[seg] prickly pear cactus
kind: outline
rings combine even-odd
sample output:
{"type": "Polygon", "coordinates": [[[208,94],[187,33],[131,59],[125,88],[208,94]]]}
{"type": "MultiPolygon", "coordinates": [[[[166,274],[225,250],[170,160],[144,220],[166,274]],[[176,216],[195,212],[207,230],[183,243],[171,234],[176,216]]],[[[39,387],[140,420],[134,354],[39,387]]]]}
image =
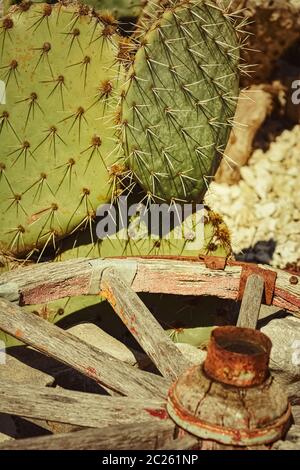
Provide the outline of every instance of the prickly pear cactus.
{"type": "MultiPolygon", "coordinates": [[[[138,17],[141,12],[143,7],[147,2],[147,0],[81,0],[77,3],[85,4],[92,7],[97,11],[108,11],[112,13],[116,18],[131,17],[138,17]]],[[[4,0],[5,8],[5,13],[11,4],[20,4],[22,0],[4,0]]],[[[49,3],[51,4],[59,2],[59,0],[49,0],[45,3],[49,3]]],[[[34,3],[44,3],[40,0],[30,0],[34,3]]],[[[69,0],[63,0],[62,3],[68,3],[69,0]]]]}
{"type": "Polygon", "coordinates": [[[146,3],[146,0],[83,0],[81,2],[89,5],[93,7],[98,11],[99,10],[103,11],[104,10],[111,11],[116,18],[131,17],[138,17],[141,12],[143,7],[146,3]]]}
{"type": "Polygon", "coordinates": [[[239,86],[239,45],[233,21],[228,14],[212,2],[204,0],[195,1],[191,0],[166,9],[143,36],[122,95],[121,137],[129,167],[132,171],[134,177],[151,198],[158,200],[173,201],[201,201],[211,180],[218,167],[228,139],[234,116],[239,86]]]}
{"type": "Polygon", "coordinates": [[[102,17],[93,13],[87,6],[58,4],[54,5],[23,3],[0,21],[0,83],[4,92],[0,106],[0,249],[19,255],[55,244],[56,239],[70,233],[78,226],[93,217],[97,206],[112,199],[115,179],[113,175],[118,156],[113,117],[122,74],[122,66],[118,60],[119,39],[115,33],[115,24],[108,15],[102,17]]]}
{"type": "Polygon", "coordinates": [[[140,36],[147,32],[151,26],[154,22],[161,17],[165,10],[169,8],[173,8],[183,0],[147,0],[141,13],[138,19],[136,35],[140,36]]]}
{"type": "Polygon", "coordinates": [[[0,17],[3,16],[7,12],[10,7],[12,3],[12,1],[10,0],[0,0],[0,17]]]}
{"type": "MultiPolygon", "coordinates": [[[[231,254],[231,246],[229,230],[220,215],[204,207],[185,219],[182,224],[177,224],[166,234],[151,233],[142,217],[138,215],[130,217],[128,226],[116,232],[111,231],[110,235],[103,239],[97,239],[97,226],[93,226],[82,232],[78,232],[71,237],[61,241],[58,250],[57,261],[63,261],[76,258],[89,257],[93,258],[98,257],[102,258],[124,256],[182,256],[197,257],[205,255],[227,257],[231,254]]],[[[119,224],[120,215],[116,213],[111,215],[112,224],[119,224]]],[[[167,212],[162,216],[168,217],[167,212]]]]}

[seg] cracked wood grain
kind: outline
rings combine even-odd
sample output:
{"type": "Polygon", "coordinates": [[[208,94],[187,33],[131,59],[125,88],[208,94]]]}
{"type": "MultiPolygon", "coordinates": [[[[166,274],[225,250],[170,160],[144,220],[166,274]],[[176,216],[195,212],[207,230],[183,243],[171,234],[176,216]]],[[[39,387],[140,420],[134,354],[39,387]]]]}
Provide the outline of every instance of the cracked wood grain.
{"type": "MultiPolygon", "coordinates": [[[[165,293],[180,295],[211,295],[226,299],[237,300],[242,265],[238,263],[229,263],[224,270],[213,270],[206,267],[202,260],[187,258],[143,258],[114,258],[89,260],[85,258],[52,263],[43,263],[39,265],[25,267],[0,275],[0,296],[5,296],[11,300],[19,301],[23,305],[38,304],[69,296],[86,295],[90,293],[91,278],[98,272],[100,283],[101,274],[105,268],[110,267],[123,271],[130,270],[132,261],[136,261],[136,272],[131,284],[132,289],[136,292],[165,293]]],[[[280,308],[286,309],[299,316],[300,312],[300,276],[293,276],[293,283],[290,282],[291,276],[288,272],[277,270],[277,277],[272,305],[280,308]]],[[[272,269],[267,266],[260,266],[265,269],[272,269]]]]}
{"type": "Polygon", "coordinates": [[[170,420],[158,420],[147,423],[140,423],[124,426],[116,425],[104,427],[101,429],[87,429],[74,432],[41,437],[18,440],[13,442],[9,441],[0,445],[0,450],[101,450],[105,450],[109,449],[116,450],[160,450],[177,448],[183,450],[192,448],[198,444],[198,440],[194,437],[183,432],[176,433],[176,425],[170,420]],[[178,434],[177,438],[173,437],[178,434]]]}
{"type": "Polygon", "coordinates": [[[132,395],[142,398],[165,397],[169,386],[169,381],[159,376],[142,371],[126,364],[95,347],[90,345],[58,327],[31,313],[22,311],[22,309],[6,300],[0,298],[0,329],[33,347],[44,354],[72,367],[102,385],[123,395],[132,395]]]}
{"type": "Polygon", "coordinates": [[[136,398],[126,397],[113,397],[105,396],[89,393],[78,392],[56,388],[36,386],[27,384],[23,385],[11,381],[0,384],[0,412],[25,417],[86,427],[101,428],[104,426],[118,425],[125,425],[143,422],[147,423],[154,420],[169,419],[165,407],[165,401],[157,399],[136,398]]]}
{"type": "Polygon", "coordinates": [[[185,370],[192,365],[183,355],[164,331],[158,322],[137,295],[123,279],[116,270],[109,268],[103,272],[101,280],[101,295],[108,300],[112,307],[146,353],[152,360],[163,376],[168,378],[173,381],[185,370]]]}
{"type": "Polygon", "coordinates": [[[256,329],[258,319],[261,306],[264,289],[264,280],[262,276],[254,274],[248,277],[245,288],[240,310],[237,325],[239,327],[256,329]]]}

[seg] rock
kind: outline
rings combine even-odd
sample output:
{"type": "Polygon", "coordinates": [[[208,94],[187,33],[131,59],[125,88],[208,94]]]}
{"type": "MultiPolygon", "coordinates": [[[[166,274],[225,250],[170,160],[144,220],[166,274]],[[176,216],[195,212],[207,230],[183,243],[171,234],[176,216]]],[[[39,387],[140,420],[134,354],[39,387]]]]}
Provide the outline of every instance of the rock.
{"type": "Polygon", "coordinates": [[[272,96],[269,92],[265,91],[262,85],[257,86],[255,85],[242,92],[238,103],[234,121],[237,123],[231,133],[230,138],[225,151],[224,156],[215,178],[218,183],[224,182],[228,184],[233,184],[240,180],[240,167],[244,166],[248,161],[251,155],[253,142],[255,136],[258,130],[272,109],[272,96]]]}
{"type": "Polygon", "coordinates": [[[13,381],[20,384],[33,383],[36,385],[45,386],[52,386],[56,378],[44,371],[47,367],[46,365],[49,359],[38,352],[24,346],[18,346],[20,347],[10,348],[6,352],[6,358],[5,363],[0,365],[0,381],[13,381]]]}
{"type": "Polygon", "coordinates": [[[175,343],[177,347],[181,352],[186,359],[192,364],[199,364],[203,362],[205,360],[206,356],[206,351],[199,349],[192,345],[184,343],[175,343]]]}
{"type": "Polygon", "coordinates": [[[255,189],[256,187],[257,181],[256,176],[251,168],[247,166],[240,168],[240,172],[243,179],[248,185],[251,188],[255,189]]]}
{"type": "MultiPolygon", "coordinates": [[[[242,179],[234,185],[212,182],[205,198],[205,202],[214,210],[222,215],[231,233],[233,251],[238,254],[247,253],[247,261],[255,261],[255,256],[251,258],[250,254],[256,243],[273,241],[276,245],[272,256],[268,261],[274,267],[283,268],[289,263],[300,263],[300,174],[299,170],[300,164],[300,126],[296,125],[292,130],[286,130],[279,135],[267,151],[255,150],[248,162],[248,166],[242,167],[240,171],[242,179]]],[[[267,262],[269,258],[262,253],[259,257],[263,263],[267,262]]]]}
{"type": "Polygon", "coordinates": [[[245,250],[241,253],[236,255],[236,259],[240,261],[252,262],[264,264],[269,264],[273,256],[274,251],[276,246],[273,240],[270,240],[267,242],[262,241],[257,243],[249,249],[245,250]]]}
{"type": "Polygon", "coordinates": [[[94,324],[90,323],[82,323],[68,329],[68,332],[88,343],[122,361],[134,366],[138,364],[138,360],[130,349],[123,344],[123,343],[116,339],[94,324]]]}
{"type": "MultiPolygon", "coordinates": [[[[260,330],[271,339],[273,346],[271,352],[270,363],[270,367],[280,382],[286,385],[292,384],[300,380],[300,318],[296,318],[291,316],[272,320],[260,330]]],[[[300,382],[299,384],[299,391],[300,389],[300,382]]]]}
{"type": "Polygon", "coordinates": [[[272,187],[272,177],[268,172],[264,171],[257,174],[256,185],[255,190],[257,194],[261,199],[265,199],[268,195],[268,194],[272,187]]]}
{"type": "Polygon", "coordinates": [[[256,206],[256,210],[255,212],[258,219],[263,219],[269,217],[275,212],[276,208],[276,206],[274,202],[269,202],[267,203],[256,206]]]}

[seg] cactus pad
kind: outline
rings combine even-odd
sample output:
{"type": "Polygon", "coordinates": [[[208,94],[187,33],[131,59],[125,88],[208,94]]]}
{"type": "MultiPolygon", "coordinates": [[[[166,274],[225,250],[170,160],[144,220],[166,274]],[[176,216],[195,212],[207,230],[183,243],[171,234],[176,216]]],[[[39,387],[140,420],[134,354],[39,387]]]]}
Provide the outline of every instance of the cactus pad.
{"type": "Polygon", "coordinates": [[[97,207],[112,198],[114,166],[118,159],[113,118],[123,66],[118,62],[119,39],[115,33],[115,25],[109,18],[96,15],[86,5],[34,4],[28,2],[15,7],[0,22],[0,80],[6,84],[5,99],[0,105],[0,249],[19,255],[54,244],[56,239],[66,235],[92,218],[97,207]]]}
{"type": "MultiPolygon", "coordinates": [[[[61,241],[57,261],[64,261],[70,259],[88,257],[93,258],[98,257],[102,258],[124,256],[182,256],[197,257],[205,255],[227,257],[231,255],[231,246],[229,230],[220,215],[205,207],[185,219],[185,227],[180,224],[165,234],[149,233],[144,223],[138,215],[130,217],[128,228],[124,228],[102,240],[97,238],[95,226],[82,232],[77,232],[73,236],[61,241]]],[[[119,214],[111,216],[113,223],[118,220],[119,214]]]]}
{"type": "Polygon", "coordinates": [[[116,18],[131,17],[138,17],[141,12],[143,5],[146,4],[146,0],[82,0],[82,2],[91,6],[95,8],[95,10],[104,10],[111,11],[116,18]]]}
{"type": "Polygon", "coordinates": [[[239,45],[232,18],[214,3],[204,0],[195,1],[191,0],[166,9],[143,36],[122,95],[122,107],[121,136],[128,164],[136,180],[153,199],[169,201],[201,201],[212,177],[217,169],[228,139],[234,116],[239,86],[239,45]]]}

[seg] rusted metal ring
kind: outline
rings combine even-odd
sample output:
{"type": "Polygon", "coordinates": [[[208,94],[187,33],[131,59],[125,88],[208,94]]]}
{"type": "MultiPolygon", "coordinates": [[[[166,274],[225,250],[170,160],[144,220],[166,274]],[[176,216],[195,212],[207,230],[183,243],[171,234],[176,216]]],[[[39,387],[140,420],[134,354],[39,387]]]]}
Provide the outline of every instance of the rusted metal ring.
{"type": "Polygon", "coordinates": [[[213,330],[208,348],[207,357],[204,364],[204,372],[212,379],[232,386],[243,387],[248,387],[261,384],[265,381],[269,374],[268,367],[270,353],[272,344],[269,338],[261,332],[252,329],[229,326],[217,328],[213,330]]]}

